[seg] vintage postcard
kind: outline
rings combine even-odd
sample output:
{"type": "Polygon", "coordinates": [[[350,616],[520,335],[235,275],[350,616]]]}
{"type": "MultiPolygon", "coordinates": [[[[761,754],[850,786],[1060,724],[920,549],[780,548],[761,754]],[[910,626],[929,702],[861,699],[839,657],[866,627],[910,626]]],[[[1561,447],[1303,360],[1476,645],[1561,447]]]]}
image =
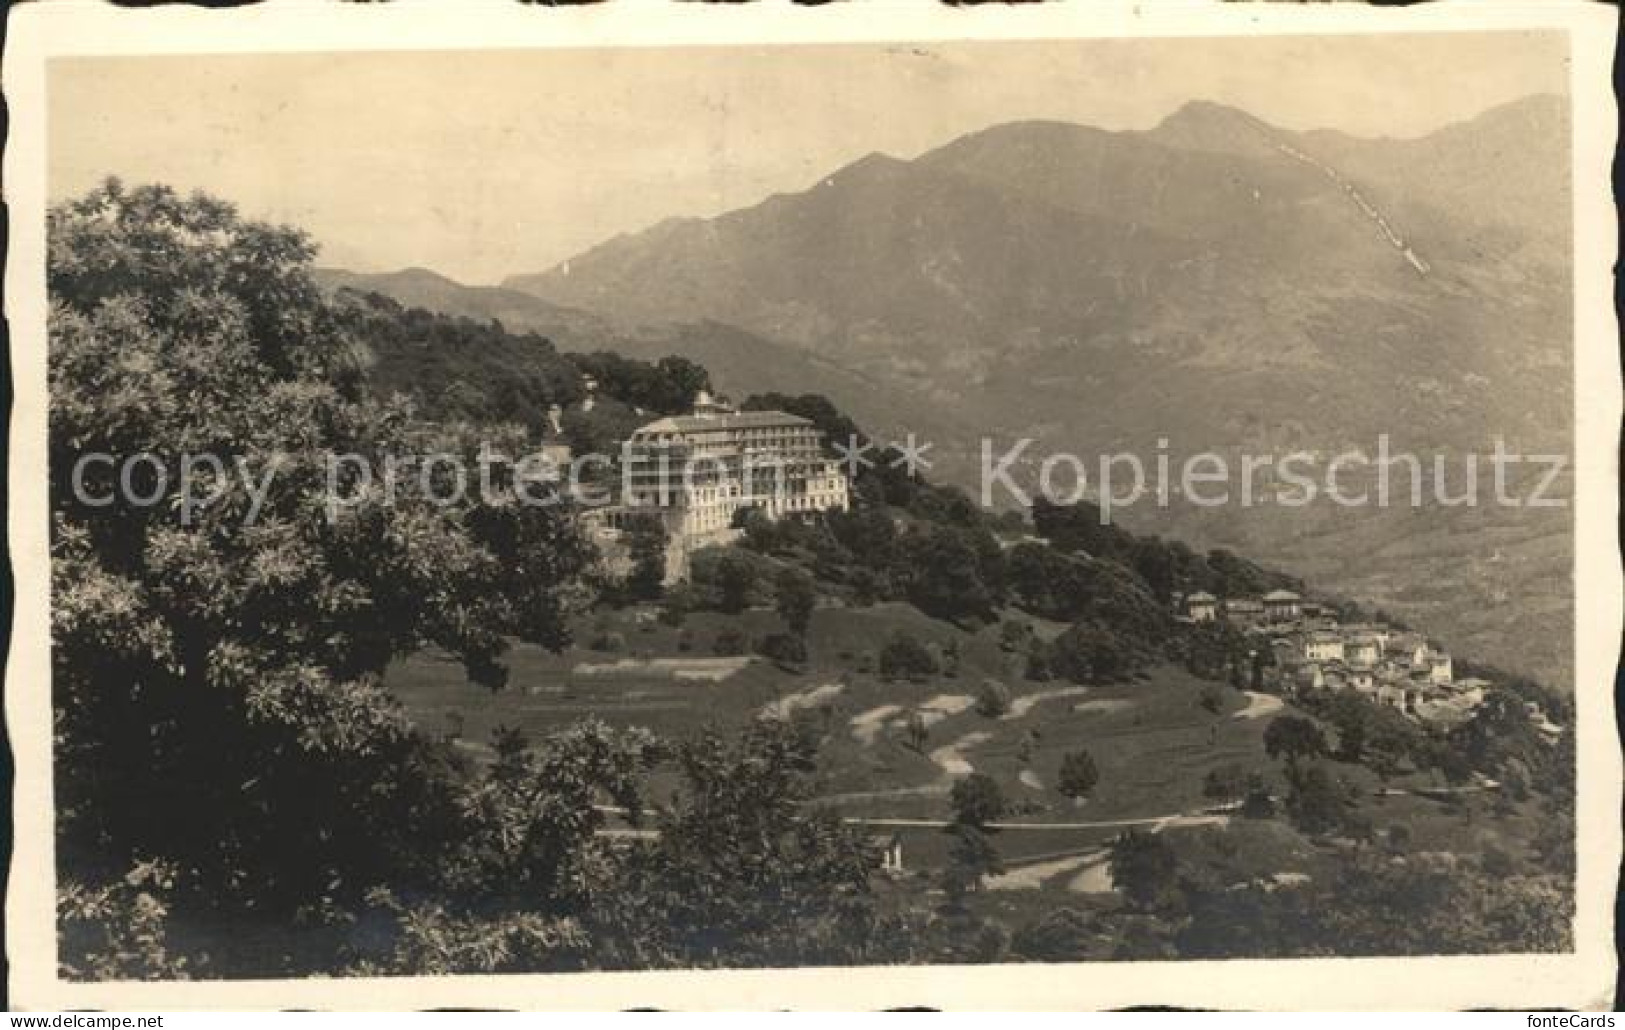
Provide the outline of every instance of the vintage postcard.
{"type": "Polygon", "coordinates": [[[27,1009],[801,1008],[1598,1008],[1610,1005],[1622,770],[1612,702],[1623,598],[1615,525],[1621,392],[1612,285],[1612,8],[1550,1],[1369,9],[1362,5],[762,5],[274,4],[226,12],[43,3],[14,14],[5,53],[12,411],[9,542],[18,598],[5,683],[17,836],[5,916],[13,1005],[27,1009]]]}

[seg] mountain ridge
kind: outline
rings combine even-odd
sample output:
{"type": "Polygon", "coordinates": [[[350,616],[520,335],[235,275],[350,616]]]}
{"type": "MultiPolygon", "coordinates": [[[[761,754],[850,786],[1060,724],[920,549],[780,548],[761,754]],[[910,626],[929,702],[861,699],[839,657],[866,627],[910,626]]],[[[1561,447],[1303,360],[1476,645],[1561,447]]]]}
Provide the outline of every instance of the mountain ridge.
{"type": "MultiPolygon", "coordinates": [[[[506,278],[506,286],[633,324],[713,320],[821,357],[880,387],[885,404],[849,406],[861,423],[909,404],[950,411],[965,440],[940,443],[937,455],[965,483],[977,468],[973,436],[1032,437],[1047,448],[1089,454],[1145,449],[1159,437],[1202,449],[1336,452],[1390,435],[1422,453],[1483,451],[1499,435],[1532,452],[1569,450],[1567,121],[1561,98],[1535,95],[1413,139],[1381,139],[1281,129],[1231,107],[1187,104],[1150,129],[1113,131],[1041,119],[989,125],[908,160],[866,157],[827,174],[805,189],[712,217],[621,237],[570,258],[568,277],[551,270],[506,278]]],[[[1148,528],[1238,547],[1287,567],[1344,568],[1344,581],[1403,605],[1407,589],[1428,593],[1428,580],[1461,583],[1464,610],[1491,611],[1507,597],[1545,612],[1553,585],[1567,576],[1565,526],[1527,514],[1538,535],[1510,585],[1506,567],[1414,556],[1374,562],[1419,526],[1381,512],[1342,514],[1331,526],[1259,513],[1134,513],[1148,528]]],[[[1439,523],[1485,539],[1510,529],[1435,511],[1439,523]]],[[[1571,660],[1555,642],[1537,660],[1563,678],[1571,660]]],[[[1549,622],[1552,641],[1568,639],[1565,625],[1549,622]]]]}

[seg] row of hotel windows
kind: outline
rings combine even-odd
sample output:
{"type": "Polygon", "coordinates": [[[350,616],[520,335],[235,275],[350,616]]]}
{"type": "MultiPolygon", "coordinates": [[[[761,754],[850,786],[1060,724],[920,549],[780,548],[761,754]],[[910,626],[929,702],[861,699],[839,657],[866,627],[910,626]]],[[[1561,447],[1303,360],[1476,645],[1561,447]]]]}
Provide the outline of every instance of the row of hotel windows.
{"type": "MultiPolygon", "coordinates": [[[[689,514],[687,520],[693,532],[731,527],[734,514],[742,505],[725,506],[717,505],[694,509],[689,514]]],[[[769,502],[769,507],[780,512],[810,512],[821,511],[841,506],[842,500],[838,495],[789,498],[776,504],[769,502]]]]}

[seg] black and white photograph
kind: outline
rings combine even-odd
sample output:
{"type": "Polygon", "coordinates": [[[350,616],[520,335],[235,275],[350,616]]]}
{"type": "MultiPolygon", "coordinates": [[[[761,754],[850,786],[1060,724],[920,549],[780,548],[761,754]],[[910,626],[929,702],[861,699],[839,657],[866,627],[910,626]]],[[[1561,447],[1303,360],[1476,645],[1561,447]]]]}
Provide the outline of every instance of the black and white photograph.
{"type": "MultiPolygon", "coordinates": [[[[1611,10],[1566,2],[1473,22],[1462,12],[1346,12],[1265,32],[1218,11],[1182,30],[1087,31],[1079,12],[915,20],[923,31],[798,37],[789,31],[632,30],[578,11],[482,48],[467,31],[390,39],[391,10],[322,47],[308,12],[215,47],[217,23],[107,10],[104,32],[138,26],[154,44],[49,51],[6,82],[38,124],[7,152],[8,179],[42,190],[8,272],[14,379],[11,538],[19,604],[5,702],[19,781],[8,937],[15,1000],[32,1008],[164,1006],[208,985],[261,984],[239,1007],[430,1008],[494,983],[487,1007],[542,1007],[600,973],[681,973],[693,987],[764,969],[816,988],[750,996],[776,1008],[951,1006],[973,988],[998,1006],[1380,1007],[1384,981],[1415,1007],[1609,1007],[1620,782],[1612,697],[1621,597],[1615,529],[1620,364],[1610,304],[1611,10]]],[[[630,986],[593,996],[610,1009],[643,1003],[630,986]]],[[[783,12],[792,24],[831,25],[825,10],[783,12]]]]}

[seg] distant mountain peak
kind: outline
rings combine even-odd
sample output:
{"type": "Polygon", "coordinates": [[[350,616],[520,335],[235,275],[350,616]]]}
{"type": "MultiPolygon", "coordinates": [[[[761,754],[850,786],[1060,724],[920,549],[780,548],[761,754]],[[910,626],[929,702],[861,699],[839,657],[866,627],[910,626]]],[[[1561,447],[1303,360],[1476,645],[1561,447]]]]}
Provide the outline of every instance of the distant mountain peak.
{"type": "Polygon", "coordinates": [[[388,273],[401,280],[410,280],[425,281],[458,286],[463,286],[464,284],[432,269],[422,266],[407,266],[393,273],[388,273]]]}
{"type": "Polygon", "coordinates": [[[1165,117],[1150,133],[1153,138],[1166,144],[1207,150],[1234,151],[1250,149],[1262,142],[1275,130],[1268,124],[1246,111],[1212,101],[1198,99],[1189,101],[1165,117]]]}
{"type": "Polygon", "coordinates": [[[827,183],[856,178],[885,177],[899,172],[907,167],[907,162],[879,151],[872,151],[829,174],[820,182],[827,183]]]}

